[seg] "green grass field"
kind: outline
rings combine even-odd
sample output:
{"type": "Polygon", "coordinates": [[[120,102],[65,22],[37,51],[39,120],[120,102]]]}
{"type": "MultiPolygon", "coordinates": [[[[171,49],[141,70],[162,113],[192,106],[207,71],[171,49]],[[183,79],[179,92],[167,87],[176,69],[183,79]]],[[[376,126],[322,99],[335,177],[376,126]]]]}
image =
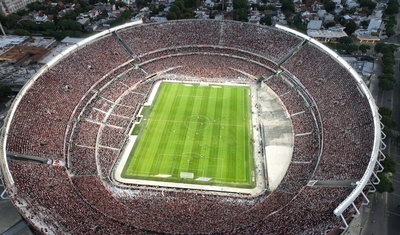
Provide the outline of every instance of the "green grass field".
{"type": "Polygon", "coordinates": [[[164,82],[160,87],[152,107],[146,107],[142,112],[144,116],[140,125],[136,125],[132,133],[139,136],[124,167],[121,177],[125,178],[142,179],[213,185],[250,188],[254,187],[256,182],[252,182],[252,172],[254,168],[253,151],[250,129],[250,91],[248,87],[238,86],[201,86],[197,84],[168,83],[164,82]]]}

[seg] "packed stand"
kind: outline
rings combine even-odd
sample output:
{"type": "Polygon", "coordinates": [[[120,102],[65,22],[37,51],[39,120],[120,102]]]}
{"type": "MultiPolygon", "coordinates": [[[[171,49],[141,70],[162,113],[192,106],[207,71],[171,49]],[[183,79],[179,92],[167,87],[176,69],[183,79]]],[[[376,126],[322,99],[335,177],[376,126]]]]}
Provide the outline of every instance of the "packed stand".
{"type": "Polygon", "coordinates": [[[298,136],[300,135],[294,137],[292,160],[294,162],[306,162],[317,161],[317,155],[319,152],[320,147],[315,133],[311,134],[305,135],[298,136]]]}
{"type": "Polygon", "coordinates": [[[352,188],[342,187],[304,187],[300,192],[290,203],[285,206],[275,214],[270,214],[266,219],[259,223],[245,229],[237,231],[238,233],[261,234],[259,233],[283,235],[287,234],[321,234],[327,229],[332,228],[341,222],[340,218],[333,215],[332,210],[332,206],[338,204],[345,199],[344,195],[348,195],[352,188]]]}
{"type": "Polygon", "coordinates": [[[116,161],[118,156],[119,156],[120,151],[118,150],[108,148],[100,147],[98,149],[98,158],[100,165],[101,174],[102,178],[109,178],[111,174],[111,172],[113,165],[116,161]]]}
{"type": "Polygon", "coordinates": [[[83,146],[75,146],[71,149],[73,150],[69,157],[70,157],[72,166],[70,168],[71,172],[76,175],[97,175],[97,171],[96,158],[95,149],[93,146],[92,148],[83,146]]]}
{"type": "Polygon", "coordinates": [[[369,162],[372,151],[373,141],[373,122],[368,101],[364,97],[357,88],[357,83],[345,69],[338,65],[336,61],[326,54],[313,46],[308,44],[303,47],[283,64],[283,67],[299,79],[301,83],[305,86],[317,102],[317,106],[323,120],[323,124],[324,136],[323,134],[324,147],[321,160],[318,167],[315,179],[326,180],[342,180],[359,179],[364,173],[364,168],[359,166],[366,166],[369,162]]]}
{"type": "Polygon", "coordinates": [[[262,56],[258,54],[230,47],[212,46],[196,45],[194,46],[187,46],[163,49],[146,54],[140,57],[142,63],[153,60],[170,56],[178,54],[216,54],[225,55],[229,57],[235,56],[257,63],[261,64],[266,67],[275,72],[277,65],[273,62],[262,56]]]}
{"type": "Polygon", "coordinates": [[[247,73],[253,76],[252,81],[262,76],[267,76],[271,74],[270,70],[257,64],[251,63],[241,59],[216,55],[193,54],[189,55],[175,56],[161,59],[147,63],[142,65],[143,68],[151,74],[161,71],[167,71],[168,69],[175,68],[169,73],[183,74],[187,76],[202,78],[208,81],[211,79],[226,78],[237,80],[243,78],[246,82],[250,82],[247,73]]]}
{"type": "MultiPolygon", "coordinates": [[[[102,179],[109,176],[125,139],[129,124],[125,119],[133,118],[149,94],[153,81],[138,82],[147,74],[156,73],[179,65],[173,72],[202,78],[206,81],[228,81],[225,77],[246,77],[241,73],[230,68],[237,68],[256,77],[267,75],[269,69],[244,60],[215,55],[176,56],[145,63],[139,68],[116,79],[126,89],[136,86],[127,94],[114,91],[115,85],[104,88],[113,75],[97,84],[96,89],[105,88],[103,93],[118,103],[114,103],[99,96],[88,106],[74,131],[71,158],[73,167],[69,169],[49,165],[9,160],[9,167],[15,181],[15,186],[8,188],[9,195],[19,209],[42,233],[97,234],[138,234],[152,232],[182,233],[293,234],[317,233],[340,223],[340,219],[333,215],[332,211],[350,192],[352,188],[304,187],[315,167],[315,162],[308,162],[307,152],[315,152],[315,134],[295,137],[295,157],[303,163],[292,163],[278,189],[255,198],[238,198],[180,190],[156,190],[148,188],[125,189],[106,184],[102,179]],[[101,172],[97,173],[96,153],[93,147],[98,134],[100,139],[97,155],[101,172]],[[99,113],[111,113],[106,121],[99,113]],[[102,125],[90,121],[102,122],[102,125]]],[[[62,157],[62,146],[66,127],[74,109],[95,82],[111,70],[130,58],[111,36],[87,46],[66,59],[41,77],[22,100],[12,124],[7,150],[45,157],[62,157]],[[99,54],[96,48],[111,48],[99,54]],[[26,134],[26,128],[32,128],[32,133],[26,134]]],[[[324,121],[324,143],[326,147],[316,175],[316,179],[348,179],[359,175],[364,169],[365,163],[372,140],[372,124],[367,102],[359,96],[350,76],[338,68],[333,69],[344,77],[333,77],[329,63],[338,66],[308,45],[299,50],[306,54],[304,65],[309,66],[308,60],[320,60],[322,77],[302,77],[314,75],[310,67],[304,70],[298,68],[299,52],[291,57],[283,66],[293,68],[293,74],[300,79],[317,101],[324,121]],[[337,146],[345,146],[343,151],[337,146]]],[[[226,45],[264,53],[279,59],[302,41],[297,38],[272,28],[257,27],[239,22],[199,21],[186,21],[156,24],[152,27],[138,26],[120,33],[129,44],[135,53],[142,54],[161,48],[192,44],[226,45]]],[[[272,80],[265,82],[276,88],[277,93],[284,94],[288,88],[275,85],[272,80]]],[[[297,110],[297,99],[287,99],[290,109],[297,110]]],[[[306,111],[296,117],[294,126],[302,125],[298,118],[311,115],[306,111]]],[[[244,83],[255,82],[248,78],[239,81],[244,83]]],[[[304,132],[303,127],[295,127],[300,132],[304,132]]]]}
{"type": "Polygon", "coordinates": [[[221,41],[220,45],[237,48],[256,53],[264,56],[278,62],[292,50],[301,45],[302,39],[277,29],[268,27],[260,27],[257,25],[234,21],[226,21],[222,23],[223,25],[223,32],[221,36],[221,41]]]}
{"type": "Polygon", "coordinates": [[[76,190],[64,168],[41,164],[10,160],[9,167],[14,177],[15,183],[15,190],[9,189],[8,194],[20,212],[30,221],[35,221],[35,226],[38,231],[48,234],[124,234],[146,234],[128,224],[119,223],[112,219],[112,215],[106,215],[94,209],[76,190]],[[42,174],[32,174],[32,172],[39,172],[42,174]]]}
{"type": "Polygon", "coordinates": [[[162,48],[169,48],[192,45],[216,45],[237,48],[259,54],[277,62],[289,52],[303,43],[301,39],[277,29],[270,27],[262,27],[246,23],[233,21],[188,20],[178,22],[173,22],[155,23],[150,26],[146,25],[140,25],[118,32],[121,37],[138,56],[161,49],[162,48]],[[146,26],[146,30],[142,29],[146,26]]]}
{"type": "Polygon", "coordinates": [[[187,21],[159,23],[138,25],[128,29],[119,31],[118,33],[131,49],[139,56],[146,53],[156,51],[162,48],[171,48],[179,46],[194,45],[218,45],[222,28],[221,29],[221,24],[215,21],[201,20],[187,20],[187,21]]]}
{"type": "Polygon", "coordinates": [[[21,100],[13,119],[7,143],[7,151],[29,155],[47,157],[60,160],[63,160],[63,149],[64,135],[71,115],[74,109],[86,92],[90,89],[93,84],[114,68],[126,61],[130,59],[129,56],[113,37],[108,36],[88,45],[74,53],[50,69],[38,79],[21,100]],[[99,50],[99,48],[108,48],[104,50],[99,50]],[[29,129],[29,136],[25,131],[29,129]]]}

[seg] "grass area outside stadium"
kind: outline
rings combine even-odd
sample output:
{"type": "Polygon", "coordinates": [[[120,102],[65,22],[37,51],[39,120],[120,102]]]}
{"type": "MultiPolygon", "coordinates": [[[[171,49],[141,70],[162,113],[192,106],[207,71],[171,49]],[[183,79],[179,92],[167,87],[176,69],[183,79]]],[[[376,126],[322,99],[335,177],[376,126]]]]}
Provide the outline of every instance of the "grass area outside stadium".
{"type": "Polygon", "coordinates": [[[135,125],[131,135],[138,135],[121,174],[123,178],[191,184],[212,185],[245,188],[251,188],[255,187],[254,176],[253,146],[251,140],[251,130],[250,89],[246,86],[231,86],[216,84],[195,84],[163,82],[158,90],[156,98],[151,106],[144,106],[141,112],[142,118],[140,123],[135,125]]]}

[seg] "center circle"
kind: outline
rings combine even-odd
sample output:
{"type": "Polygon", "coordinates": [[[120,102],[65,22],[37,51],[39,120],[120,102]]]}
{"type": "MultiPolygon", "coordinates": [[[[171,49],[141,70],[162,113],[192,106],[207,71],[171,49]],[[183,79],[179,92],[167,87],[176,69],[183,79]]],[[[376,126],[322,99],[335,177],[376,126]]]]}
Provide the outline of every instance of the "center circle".
{"type": "Polygon", "coordinates": [[[185,120],[185,125],[188,129],[193,130],[203,130],[210,126],[210,122],[209,118],[206,117],[201,115],[193,115],[195,116],[191,116],[186,119],[185,120]]]}

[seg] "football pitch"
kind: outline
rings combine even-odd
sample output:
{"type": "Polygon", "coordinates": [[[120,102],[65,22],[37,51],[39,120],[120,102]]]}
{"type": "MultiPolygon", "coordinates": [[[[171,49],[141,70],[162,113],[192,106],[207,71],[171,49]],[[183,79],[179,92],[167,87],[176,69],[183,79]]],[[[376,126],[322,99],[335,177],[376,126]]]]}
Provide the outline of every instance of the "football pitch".
{"type": "Polygon", "coordinates": [[[254,170],[253,149],[251,138],[251,132],[250,89],[245,86],[228,86],[215,84],[209,85],[174,83],[163,82],[160,86],[152,106],[144,106],[141,113],[142,117],[140,124],[136,124],[132,133],[138,136],[124,167],[121,174],[122,178],[196,184],[217,185],[233,187],[251,188],[255,186],[253,170],[254,170]]]}

